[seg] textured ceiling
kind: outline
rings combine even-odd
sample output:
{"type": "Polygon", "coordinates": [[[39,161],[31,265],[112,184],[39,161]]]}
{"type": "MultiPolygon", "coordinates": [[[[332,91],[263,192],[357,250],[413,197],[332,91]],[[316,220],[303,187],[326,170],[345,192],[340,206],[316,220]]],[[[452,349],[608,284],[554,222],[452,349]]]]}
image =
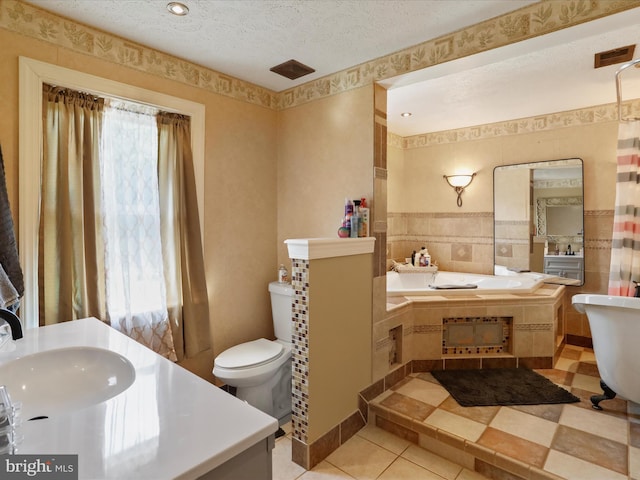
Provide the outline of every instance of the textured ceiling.
{"type": "MultiPolygon", "coordinates": [[[[640,44],[640,7],[625,12],[498,49],[426,69],[382,82],[389,88],[388,115],[389,129],[398,135],[407,136],[517,119],[616,102],[615,72],[620,68],[620,64],[594,69],[594,53],[624,46],[640,44]],[[408,111],[414,114],[404,119],[400,114],[408,111]]],[[[622,75],[622,99],[640,98],[640,71],[631,68],[622,75]]],[[[635,58],[640,57],[640,47],[636,46],[635,58]]]]}
{"type": "Polygon", "coordinates": [[[187,16],[177,18],[166,10],[167,0],[27,0],[30,4],[210,68],[276,91],[281,91],[423,42],[436,37],[531,4],[535,0],[181,0],[191,10],[187,16]],[[290,59],[294,59],[315,69],[315,73],[292,81],[268,70],[290,59]]]}
{"type": "MultiPolygon", "coordinates": [[[[535,0],[181,0],[191,9],[187,17],[175,17],[166,10],[167,0],[27,0],[30,4],[224,73],[279,92],[460,29],[531,4],[535,0]],[[272,67],[293,58],[313,68],[316,72],[293,81],[268,71],[272,67]]],[[[389,130],[403,136],[529,116],[615,101],[614,66],[601,69],[597,79],[593,73],[593,54],[598,51],[640,42],[640,12],[638,8],[605,19],[540,37],[496,50],[434,67],[385,82],[389,89],[389,130]],[[397,113],[409,110],[414,115],[403,120],[397,113]],[[601,31],[591,28],[598,23],[601,31]],[[602,30],[609,36],[601,39],[602,30]]],[[[640,95],[628,90],[633,99],[640,95]]]]}

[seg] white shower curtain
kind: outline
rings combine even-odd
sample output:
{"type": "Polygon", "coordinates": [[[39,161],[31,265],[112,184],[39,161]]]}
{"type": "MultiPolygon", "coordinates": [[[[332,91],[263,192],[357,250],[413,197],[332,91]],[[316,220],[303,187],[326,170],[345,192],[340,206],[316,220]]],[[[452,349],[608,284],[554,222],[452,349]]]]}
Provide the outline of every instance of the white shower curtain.
{"type": "Polygon", "coordinates": [[[635,291],[634,281],[640,282],[640,121],[620,122],[618,138],[616,194],[608,294],[622,296],[633,296],[635,291]]]}

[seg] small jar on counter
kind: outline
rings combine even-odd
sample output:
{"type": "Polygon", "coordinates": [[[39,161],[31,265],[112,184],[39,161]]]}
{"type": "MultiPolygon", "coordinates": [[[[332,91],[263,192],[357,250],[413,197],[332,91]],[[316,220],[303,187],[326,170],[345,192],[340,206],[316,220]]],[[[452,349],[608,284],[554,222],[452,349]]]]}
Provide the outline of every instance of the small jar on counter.
{"type": "Polygon", "coordinates": [[[289,283],[288,272],[287,268],[282,264],[281,264],[278,270],[278,282],[281,283],[289,283]]]}

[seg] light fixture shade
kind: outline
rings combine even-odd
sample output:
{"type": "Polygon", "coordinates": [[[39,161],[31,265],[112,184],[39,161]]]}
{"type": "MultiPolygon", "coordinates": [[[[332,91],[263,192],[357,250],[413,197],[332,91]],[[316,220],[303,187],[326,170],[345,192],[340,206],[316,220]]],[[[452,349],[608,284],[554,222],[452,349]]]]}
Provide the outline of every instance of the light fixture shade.
{"type": "Polygon", "coordinates": [[[444,175],[443,177],[451,187],[453,187],[457,195],[457,203],[458,207],[462,207],[462,200],[461,196],[465,189],[472,181],[476,174],[477,173],[470,174],[444,175]]]}
{"type": "Polygon", "coordinates": [[[471,183],[475,174],[465,174],[453,175],[445,176],[445,180],[446,179],[450,186],[454,187],[465,188],[471,183]]]}

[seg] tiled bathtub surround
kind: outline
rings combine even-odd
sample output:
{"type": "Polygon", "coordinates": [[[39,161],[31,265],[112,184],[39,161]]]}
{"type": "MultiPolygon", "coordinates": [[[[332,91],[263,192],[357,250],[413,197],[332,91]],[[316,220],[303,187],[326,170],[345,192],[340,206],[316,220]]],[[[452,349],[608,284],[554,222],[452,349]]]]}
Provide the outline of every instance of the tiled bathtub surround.
{"type": "Polygon", "coordinates": [[[592,349],[566,345],[553,368],[537,370],[542,374],[580,398],[580,403],[568,404],[500,407],[461,407],[429,373],[412,372],[401,380],[387,378],[362,394],[369,400],[369,422],[415,444],[489,477],[509,480],[576,479],[584,480],[593,479],[621,480],[640,477],[640,406],[619,398],[601,403],[605,410],[601,412],[592,409],[589,397],[595,393],[600,394],[599,378],[592,349]]]}
{"type": "Polygon", "coordinates": [[[475,368],[492,363],[507,366],[525,365],[531,368],[552,367],[564,331],[565,287],[556,285],[543,285],[532,293],[447,295],[404,297],[387,297],[387,315],[380,321],[373,323],[373,379],[383,378],[398,366],[389,363],[389,353],[392,348],[402,353],[397,364],[423,362],[426,370],[438,368],[460,368],[464,365],[475,368]],[[477,345],[469,352],[465,347],[444,345],[445,333],[453,323],[476,318],[481,322],[498,320],[502,322],[500,345],[477,345]],[[389,341],[390,332],[400,326],[403,333],[400,344],[389,341]]]}
{"type": "MultiPolygon", "coordinates": [[[[491,213],[389,213],[388,258],[403,261],[418,247],[425,245],[439,265],[439,270],[489,274],[493,274],[493,217],[491,213]],[[459,252],[470,252],[470,256],[463,254],[459,252]]],[[[607,288],[611,245],[611,233],[613,226],[613,210],[584,210],[585,242],[584,246],[585,272],[585,283],[583,287],[567,287],[567,297],[582,292],[606,292],[607,288]]],[[[587,319],[569,306],[565,311],[566,333],[578,343],[591,337],[587,319]]],[[[524,245],[499,243],[499,252],[508,266],[518,266],[515,259],[521,255],[518,251],[524,245]]]]}
{"type": "Polygon", "coordinates": [[[417,213],[389,212],[388,217],[388,226],[387,239],[389,258],[400,262],[411,256],[411,252],[423,246],[427,247],[432,259],[438,263],[440,270],[488,274],[493,274],[493,216],[492,212],[468,213],[417,213]]]}

